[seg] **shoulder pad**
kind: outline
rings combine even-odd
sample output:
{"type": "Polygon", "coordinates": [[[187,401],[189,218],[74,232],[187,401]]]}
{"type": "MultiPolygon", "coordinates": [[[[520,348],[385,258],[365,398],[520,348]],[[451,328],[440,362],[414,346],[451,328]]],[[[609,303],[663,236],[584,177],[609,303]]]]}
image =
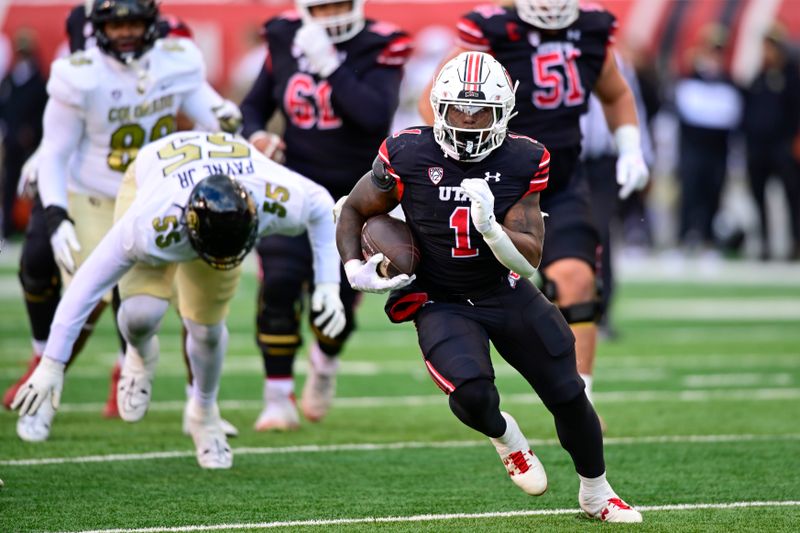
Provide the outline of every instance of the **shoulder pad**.
{"type": "Polygon", "coordinates": [[[151,58],[150,74],[156,80],[170,79],[175,86],[175,91],[189,91],[192,86],[199,85],[205,82],[206,72],[205,64],[201,53],[192,40],[184,38],[169,37],[157,40],[156,44],[149,54],[151,58]],[[180,81],[180,88],[176,87],[180,81]]]}
{"type": "Polygon", "coordinates": [[[67,57],[56,60],[52,65],[50,77],[47,84],[47,91],[50,96],[70,105],[83,107],[85,103],[85,95],[96,87],[99,77],[96,72],[99,59],[94,52],[98,49],[94,48],[88,51],[78,51],[67,57]]]}
{"type": "Polygon", "coordinates": [[[372,163],[371,178],[374,185],[383,191],[391,191],[396,185],[395,180],[389,173],[383,160],[378,155],[372,163]]]}

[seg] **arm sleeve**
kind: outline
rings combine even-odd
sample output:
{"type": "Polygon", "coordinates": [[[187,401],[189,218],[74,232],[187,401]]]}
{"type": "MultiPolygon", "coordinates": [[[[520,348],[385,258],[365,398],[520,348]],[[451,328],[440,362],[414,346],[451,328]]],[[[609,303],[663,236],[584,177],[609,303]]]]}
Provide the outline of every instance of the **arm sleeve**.
{"type": "Polygon", "coordinates": [[[55,205],[67,209],[67,189],[68,165],[71,155],[76,151],[83,136],[85,125],[82,112],[78,108],[67,105],[56,98],[50,98],[45,108],[43,120],[43,136],[39,161],[38,184],[39,194],[44,207],[55,205]]]}
{"type": "Polygon", "coordinates": [[[309,180],[309,185],[304,189],[308,192],[309,212],[307,228],[313,256],[314,283],[340,283],[340,260],[335,241],[335,228],[332,211],[334,204],[332,197],[325,189],[309,180]]]}
{"type": "Polygon", "coordinates": [[[223,104],[224,102],[223,98],[212,88],[210,84],[206,81],[195,90],[188,94],[182,103],[181,108],[186,114],[195,124],[195,129],[200,129],[206,131],[215,132],[220,131],[220,126],[213,109],[223,104]]]}
{"type": "Polygon", "coordinates": [[[240,107],[243,117],[243,129],[242,133],[245,138],[249,138],[255,132],[264,129],[267,122],[275,111],[276,107],[275,103],[272,98],[273,84],[269,53],[256,80],[248,93],[243,100],[240,107]]]}
{"type": "Polygon", "coordinates": [[[49,358],[65,363],[70,360],[73,346],[89,315],[100,300],[134,264],[133,258],[126,253],[123,244],[122,225],[117,222],[105,236],[76,273],[57,307],[44,353],[49,358]]]}
{"type": "Polygon", "coordinates": [[[377,68],[360,79],[356,75],[347,65],[342,65],[328,77],[332,90],[332,100],[337,113],[356,124],[363,130],[370,133],[385,134],[390,128],[392,119],[399,102],[399,91],[402,78],[402,68],[377,68]]]}

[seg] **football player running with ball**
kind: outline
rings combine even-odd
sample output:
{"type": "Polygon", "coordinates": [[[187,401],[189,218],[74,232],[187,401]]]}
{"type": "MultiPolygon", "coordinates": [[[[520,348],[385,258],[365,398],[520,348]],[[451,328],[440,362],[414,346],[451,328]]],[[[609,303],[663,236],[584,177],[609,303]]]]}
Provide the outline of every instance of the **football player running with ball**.
{"type": "MultiPolygon", "coordinates": [[[[321,184],[337,199],[353,188],[355,178],[371,163],[375,151],[389,131],[398,102],[403,65],[411,51],[411,39],[394,25],[364,18],[363,0],[295,0],[296,10],[284,13],[268,21],[264,26],[268,55],[258,78],[242,103],[243,133],[268,156],[283,162],[290,168],[321,184]],[[277,110],[286,124],[283,138],[263,130],[266,123],[277,110]]],[[[294,395],[293,363],[302,341],[300,334],[304,289],[310,281],[311,261],[307,239],[301,236],[296,238],[272,237],[261,240],[256,247],[263,267],[257,314],[257,340],[262,353],[266,377],[264,385],[264,408],[254,424],[257,431],[298,429],[300,421],[294,395]]],[[[343,282],[341,293],[348,319],[346,328],[334,339],[311,327],[315,339],[309,349],[309,371],[304,385],[300,408],[308,421],[319,421],[328,414],[335,392],[335,382],[340,353],[355,327],[354,309],[358,294],[343,282]]]]}
{"type": "Polygon", "coordinates": [[[253,146],[227,133],[177,132],[143,147],[125,174],[114,211],[115,223],[75,275],[58,307],[41,363],[15,396],[13,407],[20,409],[20,415],[34,415],[39,409],[57,409],[63,385],[65,367],[81,328],[95,304],[118,282],[122,302],[117,319],[128,346],[118,398],[119,413],[126,422],[142,420],[148,408],[159,351],[157,333],[173,293],[173,282],[177,290],[178,310],[188,334],[186,346],[195,384],[187,411],[189,429],[201,468],[231,468],[233,457],[224,432],[216,400],[228,337],[225,318],[240,277],[240,264],[259,236],[270,234],[296,235],[308,232],[313,254],[315,289],[310,302],[317,315],[314,325],[326,335],[335,336],[345,327],[345,310],[339,297],[340,265],[334,242],[333,199],[324,188],[262,156],[253,146]]]}
{"type": "MultiPolygon", "coordinates": [[[[540,272],[544,280],[543,291],[560,309],[575,335],[578,370],[586,385],[586,394],[591,398],[600,304],[595,276],[600,240],[591,212],[592,200],[588,184],[576,174],[581,145],[580,117],[588,108],[589,95],[593,92],[602,103],[609,128],[614,134],[619,154],[616,171],[620,199],[647,185],[648,173],[641,151],[639,128],[633,94],[617,68],[612,49],[616,24],[614,16],[595,4],[579,7],[579,0],[514,0],[513,7],[485,4],[477,7],[458,22],[459,44],[453,55],[468,50],[490,53],[507,68],[513,79],[520,81],[518,113],[510,124],[513,130],[540,140],[551,152],[550,184],[541,197],[542,210],[548,214],[545,224],[548,238],[544,246],[540,272]]],[[[433,123],[432,111],[426,99],[420,101],[420,111],[433,123]]]]}
{"type": "Polygon", "coordinates": [[[571,456],[580,479],[579,504],[589,516],[612,522],[640,522],[642,515],[619,498],[606,479],[600,422],[586,394],[576,367],[575,339],[560,311],[529,281],[542,257],[544,225],[539,205],[540,192],[547,187],[551,156],[540,142],[506,130],[515,105],[515,86],[501,64],[487,54],[468,51],[448,61],[436,77],[430,97],[435,115],[434,126],[403,130],[384,140],[372,171],[361,178],[342,206],[337,227],[337,243],[350,284],[359,291],[384,292],[387,285],[395,287],[385,307],[391,321],[414,320],[426,367],[437,386],[448,395],[451,411],[465,424],[490,438],[514,483],[531,496],[547,491],[547,475],[513,417],[501,410],[489,349],[490,340],[499,354],[526,379],[553,415],[560,443],[571,456]],[[362,226],[369,217],[388,212],[400,203],[420,248],[421,260],[413,280],[403,274],[389,280],[378,277],[375,260],[363,262],[360,240],[362,226]]]}

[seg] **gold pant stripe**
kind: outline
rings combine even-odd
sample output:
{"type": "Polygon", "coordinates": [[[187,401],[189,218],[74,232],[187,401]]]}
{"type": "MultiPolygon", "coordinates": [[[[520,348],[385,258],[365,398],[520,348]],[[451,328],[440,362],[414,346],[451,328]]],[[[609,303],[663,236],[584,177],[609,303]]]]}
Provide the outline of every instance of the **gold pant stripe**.
{"type": "Polygon", "coordinates": [[[300,339],[299,335],[283,335],[267,334],[260,333],[258,336],[258,340],[263,343],[268,344],[296,344],[300,342],[300,339]]]}

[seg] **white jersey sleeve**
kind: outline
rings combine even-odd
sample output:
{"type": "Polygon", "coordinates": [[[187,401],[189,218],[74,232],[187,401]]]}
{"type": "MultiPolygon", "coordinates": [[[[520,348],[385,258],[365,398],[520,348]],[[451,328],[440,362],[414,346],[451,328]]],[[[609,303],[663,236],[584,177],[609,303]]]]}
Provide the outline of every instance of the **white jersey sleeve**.
{"type": "Polygon", "coordinates": [[[46,357],[65,363],[69,362],[74,344],[91,312],[102,298],[134,264],[134,260],[126,250],[131,244],[125,240],[121,225],[115,224],[76,272],[60,301],[53,320],[44,353],[46,357]]]}
{"type": "Polygon", "coordinates": [[[43,120],[43,135],[38,158],[38,189],[41,201],[44,207],[54,205],[67,209],[68,163],[78,147],[84,132],[84,118],[81,110],[57,98],[50,98],[46,104],[43,120]]]}

